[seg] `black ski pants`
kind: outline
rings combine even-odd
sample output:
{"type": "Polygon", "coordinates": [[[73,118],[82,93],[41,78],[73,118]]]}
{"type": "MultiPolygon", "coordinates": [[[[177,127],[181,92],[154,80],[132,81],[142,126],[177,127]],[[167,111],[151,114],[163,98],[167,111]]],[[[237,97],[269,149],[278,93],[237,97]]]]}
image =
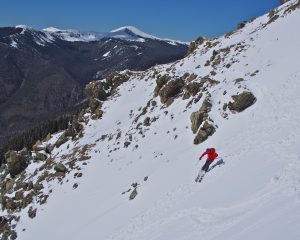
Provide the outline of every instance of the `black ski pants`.
{"type": "Polygon", "coordinates": [[[214,159],[212,160],[206,160],[205,164],[203,165],[202,170],[203,171],[207,172],[211,163],[215,160],[214,159]]]}

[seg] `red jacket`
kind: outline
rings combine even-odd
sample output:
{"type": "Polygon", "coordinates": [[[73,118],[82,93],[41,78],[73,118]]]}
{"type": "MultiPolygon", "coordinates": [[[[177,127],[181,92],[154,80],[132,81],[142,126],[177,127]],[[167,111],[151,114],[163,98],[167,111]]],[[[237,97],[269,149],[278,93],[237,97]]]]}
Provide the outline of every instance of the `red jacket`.
{"type": "Polygon", "coordinates": [[[211,161],[218,157],[218,154],[216,153],[214,148],[210,148],[209,151],[205,151],[200,157],[201,158],[205,156],[206,154],[207,156],[207,161],[211,161]]]}

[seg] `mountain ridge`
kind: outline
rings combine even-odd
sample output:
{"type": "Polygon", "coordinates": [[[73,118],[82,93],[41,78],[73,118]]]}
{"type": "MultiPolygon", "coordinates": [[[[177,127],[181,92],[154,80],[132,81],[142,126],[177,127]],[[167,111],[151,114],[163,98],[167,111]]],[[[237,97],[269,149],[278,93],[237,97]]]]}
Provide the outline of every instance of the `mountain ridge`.
{"type": "Polygon", "coordinates": [[[0,52],[3,57],[0,61],[0,134],[0,143],[7,137],[19,131],[24,130],[63,112],[63,111],[84,99],[83,89],[85,84],[91,81],[107,76],[115,71],[127,69],[136,70],[144,70],[156,64],[164,63],[180,59],[186,54],[187,46],[183,44],[171,44],[165,41],[150,39],[140,41],[141,37],[131,37],[139,41],[134,41],[118,38],[102,38],[96,41],[87,42],[77,41],[66,41],[46,32],[38,31],[26,26],[0,28],[0,52]]]}

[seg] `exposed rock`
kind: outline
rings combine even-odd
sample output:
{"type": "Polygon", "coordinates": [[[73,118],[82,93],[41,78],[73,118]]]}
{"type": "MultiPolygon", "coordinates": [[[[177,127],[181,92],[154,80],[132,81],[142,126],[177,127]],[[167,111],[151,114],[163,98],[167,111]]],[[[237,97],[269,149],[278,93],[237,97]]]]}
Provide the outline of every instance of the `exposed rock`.
{"type": "Polygon", "coordinates": [[[208,96],[203,102],[203,103],[199,111],[195,112],[192,113],[190,118],[191,122],[191,128],[194,134],[195,134],[202,123],[202,122],[208,118],[208,112],[212,111],[211,110],[212,105],[210,100],[208,96]]]}
{"type": "Polygon", "coordinates": [[[67,168],[63,165],[65,164],[59,163],[54,167],[56,168],[54,168],[56,172],[60,172],[64,173],[67,172],[67,168]]]}
{"type": "Polygon", "coordinates": [[[154,97],[157,97],[161,88],[171,79],[171,77],[167,75],[163,75],[165,76],[161,76],[156,79],[156,83],[157,85],[154,91],[154,97]]]}
{"type": "Polygon", "coordinates": [[[33,189],[36,191],[39,191],[43,189],[44,188],[42,184],[37,184],[39,183],[33,185],[33,189]]]}
{"type": "Polygon", "coordinates": [[[100,102],[96,99],[92,98],[94,99],[90,99],[89,104],[90,109],[93,114],[100,105],[100,102]]]}
{"type": "Polygon", "coordinates": [[[55,176],[59,178],[64,178],[65,177],[65,173],[63,172],[57,172],[56,171],[55,176]]]}
{"type": "Polygon", "coordinates": [[[19,191],[15,193],[15,199],[18,201],[23,199],[24,197],[24,192],[23,191],[19,191]]]}
{"type": "Polygon", "coordinates": [[[194,144],[199,144],[205,141],[209,136],[214,135],[212,134],[216,131],[215,130],[214,126],[210,124],[206,121],[200,129],[197,134],[194,140],[194,144]]]}
{"type": "Polygon", "coordinates": [[[39,161],[43,161],[47,159],[47,155],[44,154],[39,152],[36,152],[36,154],[34,158],[34,160],[39,161]]]}
{"type": "Polygon", "coordinates": [[[137,195],[138,193],[136,188],[134,188],[134,189],[131,193],[129,197],[129,200],[133,200],[137,195]]]}
{"type": "Polygon", "coordinates": [[[35,218],[36,216],[37,209],[33,209],[33,207],[30,207],[28,211],[28,216],[31,218],[35,218]]]}
{"type": "Polygon", "coordinates": [[[131,143],[132,142],[127,141],[125,142],[124,143],[124,147],[127,148],[131,143]]]}
{"type": "Polygon", "coordinates": [[[55,146],[51,144],[47,144],[45,150],[46,153],[51,154],[55,146]]]}
{"type": "Polygon", "coordinates": [[[146,126],[150,126],[151,125],[150,118],[151,117],[146,117],[143,123],[145,127],[146,126]]]}
{"type": "Polygon", "coordinates": [[[39,139],[32,147],[32,150],[35,151],[40,151],[45,150],[45,145],[44,147],[39,139]]]}
{"type": "Polygon", "coordinates": [[[148,176],[145,176],[144,179],[144,181],[147,181],[148,180],[148,176]]]}
{"type": "Polygon", "coordinates": [[[51,133],[48,133],[45,139],[45,141],[49,141],[51,138],[51,133]]]}
{"type": "Polygon", "coordinates": [[[244,21],[239,23],[238,22],[237,28],[238,30],[244,28],[247,22],[248,21],[244,21]]]}
{"type": "Polygon", "coordinates": [[[98,108],[94,111],[94,115],[96,119],[100,119],[102,117],[103,113],[104,112],[100,109],[98,108]]]}
{"type": "Polygon", "coordinates": [[[66,136],[67,135],[63,133],[58,139],[55,144],[55,145],[57,148],[60,147],[60,146],[68,141],[68,137],[66,136]]]}
{"type": "Polygon", "coordinates": [[[8,170],[12,177],[20,173],[24,170],[25,170],[28,165],[28,161],[27,156],[19,155],[14,151],[10,151],[5,154],[8,170]]]}
{"type": "Polygon", "coordinates": [[[185,86],[186,91],[188,92],[190,96],[194,96],[200,91],[202,86],[201,83],[200,83],[195,82],[191,83],[185,86]]]}
{"type": "Polygon", "coordinates": [[[165,104],[169,99],[174,97],[181,92],[181,91],[184,86],[184,81],[180,78],[168,82],[168,83],[163,86],[159,92],[160,99],[163,104],[165,104]]]}
{"type": "Polygon", "coordinates": [[[238,95],[231,96],[233,97],[234,102],[229,102],[228,107],[231,111],[233,111],[240,112],[244,110],[255,103],[256,99],[256,97],[250,92],[244,91],[244,92],[238,95]]]}
{"type": "Polygon", "coordinates": [[[101,82],[97,81],[93,81],[88,84],[87,84],[85,88],[85,92],[86,96],[90,99],[96,98],[102,101],[105,101],[107,97],[107,93],[106,93],[104,84],[101,82]]]}
{"type": "Polygon", "coordinates": [[[128,71],[125,73],[121,73],[115,72],[111,73],[107,78],[106,76],[106,80],[109,88],[110,86],[113,89],[117,88],[119,86],[123,83],[129,80],[130,78],[130,72],[128,71]]]}
{"type": "Polygon", "coordinates": [[[28,150],[25,146],[19,153],[23,156],[24,156],[29,154],[28,150]]]}
{"type": "Polygon", "coordinates": [[[65,137],[71,137],[73,140],[77,135],[77,134],[81,132],[83,128],[83,127],[78,121],[78,119],[74,118],[72,122],[69,126],[67,130],[66,130],[64,134],[67,136],[65,137]]]}
{"type": "Polygon", "coordinates": [[[15,180],[13,179],[9,179],[11,180],[6,181],[5,186],[5,192],[10,192],[12,190],[15,183],[15,180]]]}
{"type": "Polygon", "coordinates": [[[200,37],[197,38],[196,41],[190,43],[190,44],[187,55],[191,54],[192,53],[196,50],[198,46],[202,45],[205,41],[205,38],[200,36],[200,37]]]}

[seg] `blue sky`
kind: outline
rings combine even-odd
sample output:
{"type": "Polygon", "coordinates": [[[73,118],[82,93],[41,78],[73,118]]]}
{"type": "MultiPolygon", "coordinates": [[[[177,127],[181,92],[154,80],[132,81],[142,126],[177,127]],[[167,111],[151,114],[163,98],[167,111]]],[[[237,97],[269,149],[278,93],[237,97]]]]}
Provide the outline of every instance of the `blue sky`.
{"type": "Polygon", "coordinates": [[[135,26],[143,31],[160,37],[176,39],[186,41],[191,41],[195,39],[199,36],[219,36],[235,28],[238,22],[254,17],[259,16],[271,9],[279,5],[279,0],[109,0],[105,1],[99,0],[49,0],[45,1],[41,0],[0,0],[0,26],[12,26],[20,24],[25,24],[40,29],[51,26],[66,29],[74,28],[84,31],[108,31],[126,25],[130,25],[135,26]]]}

